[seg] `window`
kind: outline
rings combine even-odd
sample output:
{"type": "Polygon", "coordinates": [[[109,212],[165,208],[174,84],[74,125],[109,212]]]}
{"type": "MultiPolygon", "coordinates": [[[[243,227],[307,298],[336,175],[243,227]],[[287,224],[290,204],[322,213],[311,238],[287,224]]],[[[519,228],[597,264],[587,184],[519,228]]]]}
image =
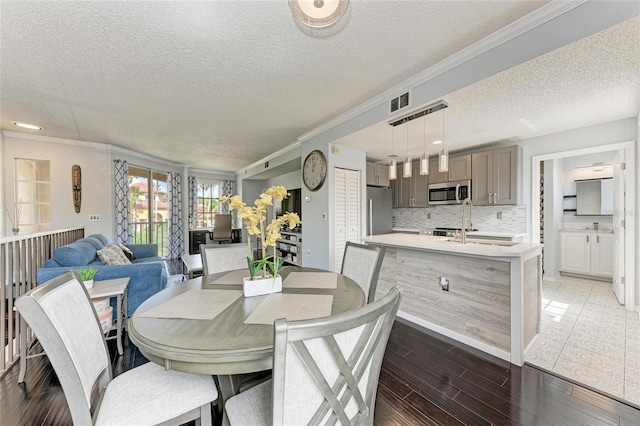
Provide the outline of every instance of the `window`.
{"type": "Polygon", "coordinates": [[[167,244],[168,210],[167,182],[166,173],[129,165],[129,183],[128,187],[130,222],[130,234],[133,243],[157,243],[160,256],[165,256],[167,244]]]}
{"type": "Polygon", "coordinates": [[[219,212],[219,200],[221,189],[221,183],[206,183],[198,182],[197,208],[196,212],[197,228],[211,228],[214,226],[215,214],[219,212]]]}
{"type": "Polygon", "coordinates": [[[15,209],[14,213],[11,217],[13,221],[11,224],[20,229],[20,234],[27,234],[37,232],[46,231],[51,229],[51,197],[50,174],[50,165],[48,160],[15,159],[15,209]]]}

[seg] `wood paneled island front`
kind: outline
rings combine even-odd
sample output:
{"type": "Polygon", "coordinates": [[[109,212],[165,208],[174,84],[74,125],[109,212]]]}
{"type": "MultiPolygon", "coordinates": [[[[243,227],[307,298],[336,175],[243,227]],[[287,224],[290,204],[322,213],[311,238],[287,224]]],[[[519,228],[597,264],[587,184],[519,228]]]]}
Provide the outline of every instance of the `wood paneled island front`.
{"type": "Polygon", "coordinates": [[[529,243],[507,245],[503,242],[472,241],[468,239],[466,244],[443,237],[394,233],[368,237],[363,239],[366,244],[386,246],[386,252],[379,278],[377,297],[387,293],[391,287],[398,285],[404,289],[404,295],[398,315],[404,318],[517,365],[523,365],[526,351],[539,333],[542,276],[541,265],[542,245],[529,243]],[[443,290],[443,278],[448,284],[448,290],[443,290]]]}

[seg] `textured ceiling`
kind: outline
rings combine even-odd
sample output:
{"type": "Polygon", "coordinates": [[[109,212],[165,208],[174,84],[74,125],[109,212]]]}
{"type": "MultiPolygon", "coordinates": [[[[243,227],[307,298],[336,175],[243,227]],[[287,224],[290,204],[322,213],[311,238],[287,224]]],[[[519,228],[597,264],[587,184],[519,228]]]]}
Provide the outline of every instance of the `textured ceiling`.
{"type": "Polygon", "coordinates": [[[427,150],[434,155],[440,146],[430,144],[435,140],[442,140],[443,118],[446,144],[450,150],[459,150],[475,146],[501,142],[511,142],[543,135],[637,116],[640,105],[640,18],[639,16],[536,58],[449,94],[443,98],[450,105],[443,112],[437,112],[394,128],[383,122],[339,139],[336,143],[367,152],[371,159],[386,159],[390,154],[393,140],[393,154],[403,156],[408,153],[416,158],[424,151],[426,131],[427,150]]]}
{"type": "MultiPolygon", "coordinates": [[[[296,23],[285,0],[237,1],[164,1],[125,2],[117,1],[0,1],[0,100],[2,129],[16,130],[11,121],[33,122],[46,127],[39,134],[82,141],[106,143],[194,167],[222,171],[236,171],[295,141],[298,137],[370,99],[544,5],[547,1],[352,1],[347,17],[332,34],[306,34],[296,23]]],[[[638,112],[638,23],[637,19],[551,53],[447,96],[447,138],[452,148],[542,134],[587,124],[632,116],[638,112]]],[[[344,144],[362,149],[378,159],[388,154],[390,128],[383,123],[343,139],[344,144]]],[[[412,126],[411,150],[421,151],[422,126],[412,126]]],[[[397,149],[407,137],[396,133],[397,149]]]]}

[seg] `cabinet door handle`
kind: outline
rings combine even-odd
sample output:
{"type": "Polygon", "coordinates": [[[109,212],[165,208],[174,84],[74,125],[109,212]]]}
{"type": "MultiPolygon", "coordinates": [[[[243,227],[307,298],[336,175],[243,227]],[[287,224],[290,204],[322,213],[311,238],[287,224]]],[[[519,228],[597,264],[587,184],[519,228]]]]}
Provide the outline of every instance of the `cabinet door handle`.
{"type": "Polygon", "coordinates": [[[597,238],[596,242],[599,243],[599,235],[595,238],[597,238]]]}
{"type": "Polygon", "coordinates": [[[493,193],[493,202],[494,204],[497,203],[497,198],[498,200],[497,193],[493,193]]]}
{"type": "Polygon", "coordinates": [[[589,235],[587,235],[586,238],[586,242],[589,243],[589,235]]]}
{"type": "Polygon", "coordinates": [[[492,198],[493,194],[491,193],[489,193],[488,196],[488,203],[491,204],[492,202],[492,198]]]}

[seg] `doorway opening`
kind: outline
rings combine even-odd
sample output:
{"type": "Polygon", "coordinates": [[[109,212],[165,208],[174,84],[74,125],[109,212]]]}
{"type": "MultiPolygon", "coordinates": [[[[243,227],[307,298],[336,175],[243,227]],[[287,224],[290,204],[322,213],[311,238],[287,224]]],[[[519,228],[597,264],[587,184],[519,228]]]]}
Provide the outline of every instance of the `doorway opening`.
{"type": "MultiPolygon", "coordinates": [[[[629,142],[532,157],[532,224],[540,224],[539,233],[534,226],[532,241],[545,243],[540,335],[528,352],[525,362],[592,387],[602,392],[640,405],[640,388],[632,368],[634,344],[633,333],[640,324],[640,319],[635,311],[637,288],[635,281],[635,221],[633,214],[635,203],[635,143],[629,142]],[[579,251],[576,247],[587,247],[584,254],[590,254],[591,247],[606,240],[609,245],[604,254],[610,257],[611,268],[617,268],[619,273],[611,271],[611,282],[602,280],[603,270],[590,269],[588,273],[571,276],[561,273],[561,230],[575,242],[573,248],[564,253],[574,254],[579,251]],[[618,205],[603,214],[579,215],[577,203],[580,196],[576,182],[592,181],[598,182],[615,177],[616,172],[622,181],[608,189],[609,195],[616,189],[620,191],[613,204],[618,205]],[[576,171],[581,171],[597,163],[611,163],[608,176],[594,174],[600,167],[589,168],[590,176],[576,175],[576,171]],[[620,298],[616,297],[615,284],[622,276],[627,284],[618,289],[620,298]],[[595,271],[596,279],[584,279],[595,271]],[[625,237],[614,241],[613,235],[625,237]],[[603,228],[611,231],[598,234],[603,228]]],[[[596,264],[585,260],[584,264],[593,268],[596,264]]]]}

